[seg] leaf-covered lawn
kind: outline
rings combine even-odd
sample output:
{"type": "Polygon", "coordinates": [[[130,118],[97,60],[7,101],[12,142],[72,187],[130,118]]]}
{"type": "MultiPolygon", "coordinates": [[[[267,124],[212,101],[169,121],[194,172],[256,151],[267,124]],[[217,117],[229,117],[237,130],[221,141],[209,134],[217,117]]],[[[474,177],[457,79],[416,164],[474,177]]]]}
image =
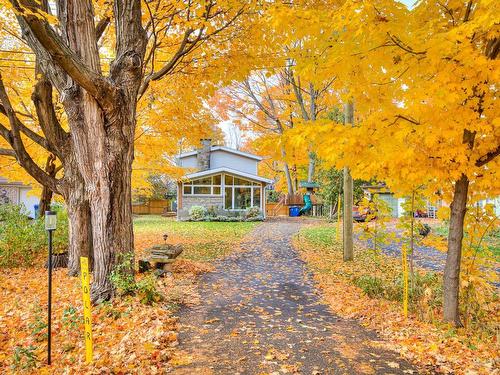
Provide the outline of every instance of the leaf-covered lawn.
{"type": "MultiPolygon", "coordinates": [[[[197,275],[212,268],[207,262],[237,249],[241,239],[259,223],[197,223],[179,222],[158,216],[140,216],[134,220],[137,259],[141,257],[145,248],[157,243],[163,243],[163,233],[169,234],[168,243],[183,243],[185,250],[181,259],[174,263],[172,275],[156,281],[156,288],[164,298],[151,306],[140,303],[140,295],[117,298],[111,302],[93,307],[94,362],[90,367],[84,363],[85,353],[83,337],[81,287],[79,278],[68,277],[65,269],[54,270],[53,282],[53,365],[49,368],[46,364],[47,271],[43,266],[44,259],[29,268],[0,269],[0,373],[92,373],[161,373],[167,369],[170,362],[176,362],[177,322],[174,312],[178,306],[197,303],[198,297],[195,285],[197,275]]],[[[139,274],[136,280],[141,280],[144,276],[139,274]]]]}
{"type": "Polygon", "coordinates": [[[139,216],[134,219],[134,224],[136,247],[139,254],[146,248],[158,243],[163,243],[163,234],[168,234],[167,243],[178,243],[183,244],[184,248],[181,258],[197,261],[209,261],[225,255],[238,248],[239,243],[245,235],[249,233],[259,223],[253,222],[180,222],[175,219],[152,215],[146,216],[139,216]]]}
{"type": "Polygon", "coordinates": [[[439,322],[441,293],[440,286],[441,278],[418,269],[420,288],[416,288],[414,305],[410,305],[411,312],[407,320],[403,317],[401,303],[401,260],[383,255],[376,256],[369,250],[355,246],[355,262],[343,262],[341,241],[336,241],[336,224],[326,224],[304,227],[294,239],[294,244],[314,274],[315,279],[322,290],[326,301],[336,313],[342,316],[359,319],[363,325],[376,330],[390,342],[392,346],[404,356],[425,366],[430,366],[445,373],[472,373],[487,374],[494,370],[498,346],[495,334],[489,329],[499,322],[495,315],[495,306],[492,304],[492,314],[487,318],[488,324],[483,323],[481,330],[454,329],[439,322]]]}

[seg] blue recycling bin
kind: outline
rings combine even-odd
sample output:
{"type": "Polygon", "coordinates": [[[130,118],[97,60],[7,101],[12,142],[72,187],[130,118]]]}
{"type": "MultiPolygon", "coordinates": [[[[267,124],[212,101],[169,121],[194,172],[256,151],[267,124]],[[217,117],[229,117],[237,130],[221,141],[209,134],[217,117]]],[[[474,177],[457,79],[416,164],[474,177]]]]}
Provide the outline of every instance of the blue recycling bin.
{"type": "Polygon", "coordinates": [[[289,216],[292,217],[298,217],[299,215],[300,207],[298,206],[291,206],[289,209],[289,216]]]}

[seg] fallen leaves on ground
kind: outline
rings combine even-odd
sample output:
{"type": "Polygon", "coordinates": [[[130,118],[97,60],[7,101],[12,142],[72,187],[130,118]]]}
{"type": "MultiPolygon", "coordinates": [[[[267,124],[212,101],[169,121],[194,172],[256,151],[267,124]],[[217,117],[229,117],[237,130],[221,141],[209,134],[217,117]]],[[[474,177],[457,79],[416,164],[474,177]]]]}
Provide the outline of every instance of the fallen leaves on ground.
{"type": "Polygon", "coordinates": [[[396,302],[380,299],[372,299],[365,295],[362,290],[352,284],[353,275],[370,274],[374,275],[399,267],[398,260],[381,255],[384,260],[384,266],[374,265],[363,265],[361,253],[367,249],[355,248],[355,262],[343,262],[341,245],[333,240],[326,246],[308,238],[302,234],[294,238],[294,245],[313,272],[315,280],[323,291],[324,300],[329,304],[333,311],[343,317],[357,319],[365,326],[375,330],[388,341],[382,345],[396,350],[408,359],[443,373],[470,374],[489,374],[498,373],[498,358],[499,348],[495,338],[485,338],[471,342],[467,332],[460,329],[456,330],[439,322],[431,323],[420,321],[414,314],[404,319],[401,306],[396,302]]]}
{"type": "Polygon", "coordinates": [[[140,367],[149,369],[153,373],[163,367],[171,357],[171,351],[177,340],[177,323],[171,312],[160,305],[148,306],[139,302],[138,298],[130,297],[97,306],[92,309],[94,352],[94,363],[87,365],[84,360],[85,353],[82,318],[83,312],[79,279],[68,277],[65,270],[55,270],[53,279],[52,346],[52,367],[46,365],[47,338],[46,313],[47,298],[46,291],[46,270],[42,268],[2,271],[0,272],[1,296],[2,304],[0,308],[0,368],[2,372],[16,373],[23,371],[37,373],[50,370],[51,373],[77,372],[114,373],[126,372],[140,367]]]}
{"type": "Polygon", "coordinates": [[[173,265],[172,274],[157,280],[158,289],[164,297],[162,301],[151,306],[142,304],[138,296],[128,296],[92,307],[92,315],[94,350],[94,363],[85,364],[85,349],[83,337],[83,314],[80,278],[68,277],[66,268],[53,271],[52,320],[52,366],[46,366],[47,338],[47,271],[42,265],[42,259],[35,268],[0,269],[0,373],[92,373],[96,374],[107,373],[121,374],[134,372],[163,373],[170,367],[186,364],[190,360],[177,352],[178,323],[174,313],[179,306],[200,303],[195,283],[198,275],[213,270],[213,266],[200,260],[210,260],[238,249],[240,240],[254,226],[226,225],[213,231],[213,236],[207,236],[207,231],[212,232],[209,226],[190,223],[179,223],[160,217],[145,217],[136,222],[137,235],[135,240],[136,260],[143,256],[145,248],[163,242],[162,235],[166,232],[170,233],[168,243],[179,243],[185,246],[184,258],[177,260],[173,265]],[[216,245],[224,243],[223,251],[211,251],[216,245]]]}

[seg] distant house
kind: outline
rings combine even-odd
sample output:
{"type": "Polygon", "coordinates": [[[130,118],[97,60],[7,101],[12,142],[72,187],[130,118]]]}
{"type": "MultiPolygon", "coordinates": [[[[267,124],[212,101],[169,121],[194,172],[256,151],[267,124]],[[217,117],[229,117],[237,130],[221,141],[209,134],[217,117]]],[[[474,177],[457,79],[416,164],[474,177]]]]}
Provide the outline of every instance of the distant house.
{"type": "Polygon", "coordinates": [[[35,210],[39,203],[39,199],[37,197],[28,194],[32,187],[23,184],[19,182],[12,182],[0,176],[0,204],[10,204],[23,205],[29,214],[30,217],[35,218],[35,210]]]}
{"type": "MultiPolygon", "coordinates": [[[[390,209],[392,217],[397,218],[404,216],[405,211],[403,206],[406,200],[406,198],[397,197],[388,189],[386,185],[380,184],[382,185],[376,185],[362,186],[365,196],[370,200],[375,194],[380,199],[386,203],[390,209]]],[[[438,206],[436,206],[427,201],[425,209],[421,214],[427,217],[432,218],[436,218],[438,206]]]]}
{"type": "Polygon", "coordinates": [[[258,207],[265,215],[265,188],[274,181],[257,175],[257,165],[263,159],[259,156],[223,146],[213,146],[210,139],[202,140],[202,147],[197,150],[180,154],[177,158],[178,165],[188,170],[178,185],[177,218],[183,219],[188,217],[189,209],[193,206],[202,206],[216,210],[221,215],[237,215],[252,207],[258,207]]]}

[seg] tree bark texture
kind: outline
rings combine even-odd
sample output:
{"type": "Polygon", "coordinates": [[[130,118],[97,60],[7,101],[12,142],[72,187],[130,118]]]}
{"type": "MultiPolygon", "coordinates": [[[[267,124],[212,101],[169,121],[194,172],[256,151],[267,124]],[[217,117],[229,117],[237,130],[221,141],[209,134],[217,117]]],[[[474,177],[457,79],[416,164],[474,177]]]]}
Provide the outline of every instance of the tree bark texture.
{"type": "Polygon", "coordinates": [[[344,196],[343,215],[344,213],[343,224],[343,261],[353,261],[353,218],[352,214],[353,198],[353,181],[350,172],[349,168],[344,167],[344,184],[343,186],[344,196]]]}
{"type": "MultiPolygon", "coordinates": [[[[91,294],[94,303],[108,299],[113,295],[113,287],[108,277],[123,253],[133,253],[133,238],[131,204],[131,174],[134,155],[134,139],[136,124],[136,110],[139,93],[144,94],[150,82],[158,80],[172,72],[181,60],[207,39],[225,29],[244,12],[245,6],[235,12],[234,16],[223,20],[216,30],[194,30],[187,26],[177,50],[166,63],[146,76],[143,68],[148,38],[142,24],[141,0],[113,0],[113,14],[95,23],[94,0],[60,0],[56,2],[58,25],[53,27],[44,16],[49,12],[48,1],[9,0],[22,32],[23,39],[34,53],[37,81],[32,97],[43,136],[23,125],[13,107],[0,74],[0,110],[9,120],[10,129],[0,124],[0,136],[6,140],[12,150],[0,150],[2,154],[16,157],[20,165],[42,185],[63,196],[67,203],[70,226],[69,268],[71,274],[78,274],[79,256],[85,255],[93,259],[94,273],[91,294]],[[52,176],[36,164],[23,145],[24,136],[38,144],[61,162],[64,172],[62,177],[52,176]],[[114,60],[110,65],[109,74],[103,75],[97,43],[111,19],[114,23],[113,31],[115,35],[114,60]],[[67,129],[59,123],[53,101],[53,87],[57,92],[57,98],[64,108],[68,125],[67,129]]],[[[204,8],[203,16],[207,22],[222,15],[216,6],[211,5],[204,8]]],[[[149,56],[154,56],[154,51],[160,45],[152,45],[149,56]]],[[[188,8],[199,6],[187,4],[188,8]]]]}
{"type": "Polygon", "coordinates": [[[315,173],[316,160],[316,156],[314,152],[310,151],[308,154],[308,160],[309,158],[308,167],[308,182],[313,182],[314,177],[315,173]]]}
{"type": "MultiPolygon", "coordinates": [[[[344,177],[343,183],[344,199],[343,212],[344,216],[343,225],[343,241],[344,261],[353,261],[353,217],[352,213],[353,203],[353,180],[350,171],[348,167],[344,167],[343,175],[344,177]]],[[[350,101],[344,105],[344,121],[346,126],[350,124],[352,127],[354,120],[354,108],[353,103],[350,101]]]]}
{"type": "MultiPolygon", "coordinates": [[[[122,253],[133,253],[133,240],[131,202],[131,174],[134,149],[133,144],[135,131],[137,97],[142,77],[142,67],[146,45],[146,36],[141,24],[141,0],[117,0],[113,2],[115,18],[116,46],[116,58],[111,64],[109,77],[103,77],[101,69],[97,41],[102,31],[96,30],[92,0],[61,0],[57,2],[57,13],[60,23],[57,30],[35,14],[42,6],[29,0],[12,1],[26,42],[35,53],[41,78],[35,87],[33,98],[41,128],[45,137],[43,146],[60,159],[64,169],[64,176],[59,180],[37,170],[22,152],[17,151],[28,170],[40,183],[63,196],[67,204],[70,226],[69,271],[73,276],[79,272],[79,256],[87,256],[93,260],[93,281],[91,289],[91,296],[94,303],[109,299],[114,293],[109,277],[122,253]],[[69,133],[65,132],[57,121],[52,100],[52,86],[57,89],[68,119],[69,133]],[[24,12],[23,8],[33,9],[33,12],[24,12]]],[[[0,99],[9,113],[13,134],[4,134],[16,150],[23,151],[17,123],[4,89],[0,86],[0,99]]]]}
{"type": "MultiPolygon", "coordinates": [[[[50,211],[53,196],[53,192],[47,186],[43,186],[40,198],[39,205],[39,217],[44,217],[46,211],[50,211]]],[[[45,168],[45,172],[50,176],[55,177],[57,171],[56,168],[55,161],[56,157],[52,154],[50,154],[47,159],[45,168]]]]}
{"type": "MultiPolygon", "coordinates": [[[[290,194],[294,194],[294,190],[291,172],[290,173],[290,168],[287,162],[284,162],[283,167],[286,179],[288,192],[290,194]]],[[[284,160],[286,156],[286,154],[285,147],[281,146],[281,155],[284,160]]]]}
{"type": "Polygon", "coordinates": [[[89,266],[92,271],[93,267],[93,250],[92,223],[89,203],[84,194],[83,184],[74,190],[66,198],[66,202],[68,210],[69,230],[68,268],[68,272],[70,276],[77,276],[80,271],[80,257],[85,257],[89,258],[89,266]]]}
{"type": "Polygon", "coordinates": [[[443,294],[443,319],[454,324],[460,327],[459,306],[460,269],[462,244],[464,230],[464,222],[466,211],[469,182],[467,176],[463,175],[455,183],[453,201],[452,200],[449,226],[448,249],[444,273],[443,294]]]}

